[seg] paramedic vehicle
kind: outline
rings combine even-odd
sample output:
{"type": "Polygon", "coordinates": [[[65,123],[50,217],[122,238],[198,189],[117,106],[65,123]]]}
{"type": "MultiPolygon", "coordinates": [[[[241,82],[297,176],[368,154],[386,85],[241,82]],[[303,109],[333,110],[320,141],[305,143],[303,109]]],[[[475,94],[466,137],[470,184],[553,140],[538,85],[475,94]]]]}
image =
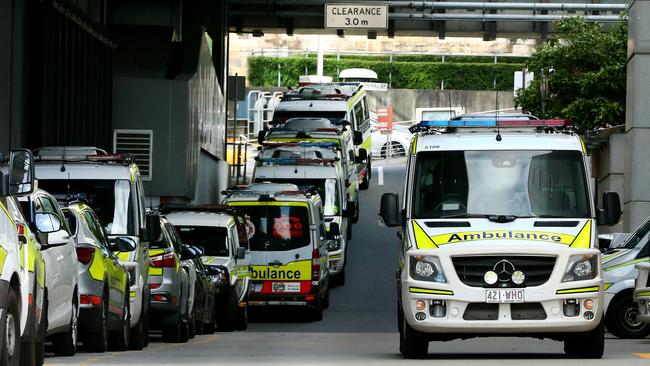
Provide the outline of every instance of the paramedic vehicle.
{"type": "Polygon", "coordinates": [[[120,154],[109,155],[103,150],[92,147],[47,147],[35,151],[35,168],[39,186],[54,195],[57,199],[69,201],[73,199],[82,199],[92,208],[109,235],[109,240],[114,241],[117,236],[128,236],[136,242],[136,249],[131,252],[117,252],[116,254],[129,273],[130,285],[130,303],[131,321],[130,348],[141,349],[148,344],[149,284],[148,278],[149,266],[149,238],[156,235],[152,232],[159,230],[158,217],[146,215],[145,196],[139,169],[131,156],[120,154]],[[149,220],[155,224],[148,225],[149,220]]]}
{"type": "MultiPolygon", "coordinates": [[[[261,134],[257,142],[270,148],[275,143],[299,143],[306,148],[310,143],[314,146],[325,144],[329,148],[339,149],[342,170],[345,174],[344,180],[347,192],[346,201],[351,203],[346,207],[353,214],[352,223],[357,223],[359,211],[359,181],[363,179],[358,173],[357,163],[361,163],[368,159],[367,150],[359,149],[359,155],[355,155],[353,140],[349,125],[335,125],[325,118],[294,118],[287,121],[282,127],[274,128],[261,134]],[[330,144],[336,144],[330,148],[330,144]]],[[[347,234],[351,235],[351,231],[347,234]]]]}
{"type": "Polygon", "coordinates": [[[360,188],[364,190],[369,187],[371,176],[371,149],[370,112],[365,89],[358,83],[335,83],[331,84],[316,84],[303,87],[294,92],[285,94],[276,107],[273,117],[272,125],[281,125],[291,118],[300,117],[310,117],[327,118],[335,125],[342,125],[346,120],[350,123],[354,132],[355,157],[362,156],[361,149],[365,150],[366,156],[357,163],[360,188]]]}
{"type": "Polygon", "coordinates": [[[256,183],[244,188],[227,191],[224,203],[235,208],[244,217],[251,249],[251,262],[252,288],[248,302],[248,306],[297,306],[310,308],[313,320],[321,320],[323,311],[329,304],[329,290],[328,255],[325,239],[326,233],[324,224],[322,203],[319,195],[299,190],[296,185],[288,184],[256,183]]]}
{"type": "MultiPolygon", "coordinates": [[[[0,223],[4,239],[0,243],[0,364],[5,365],[16,365],[20,362],[26,364],[42,365],[44,361],[44,340],[47,324],[45,314],[47,305],[45,301],[45,265],[40,252],[40,246],[22,213],[20,206],[15,197],[31,193],[34,189],[33,182],[34,176],[32,154],[27,150],[14,150],[9,154],[7,170],[0,173],[1,183],[0,206],[0,223]]],[[[54,218],[42,213],[39,217],[37,228],[42,235],[55,230],[54,218]]]]}
{"type": "Polygon", "coordinates": [[[650,229],[650,218],[649,216],[623,245],[624,250],[629,249],[627,244],[634,247],[629,254],[636,254],[635,258],[631,255],[627,254],[628,260],[625,264],[626,267],[630,261],[634,263],[637,270],[637,274],[635,282],[634,295],[634,300],[638,307],[638,314],[634,314],[633,320],[636,322],[643,322],[645,327],[650,326],[650,255],[649,251],[650,229]]]}
{"type": "Polygon", "coordinates": [[[395,192],[382,196],[380,217],[385,225],[401,228],[397,284],[400,351],[405,358],[425,357],[430,341],[483,336],[525,336],[563,340],[566,354],[591,358],[602,358],[604,346],[603,307],[603,281],[600,272],[600,252],[597,248],[596,224],[614,224],[620,219],[620,202],[617,193],[605,192],[603,201],[606,208],[598,211],[593,207],[585,148],[580,138],[567,127],[568,121],[481,120],[425,121],[411,128],[415,133],[407,163],[407,174],[402,207],[395,192]]]}
{"type": "Polygon", "coordinates": [[[260,152],[253,175],[253,182],[258,183],[266,182],[295,184],[300,190],[308,191],[314,189],[318,192],[323,202],[324,218],[326,229],[327,248],[329,252],[329,272],[332,286],[345,284],[345,270],[347,246],[346,242],[352,235],[341,235],[341,233],[351,233],[351,224],[347,221],[352,218],[354,212],[348,211],[345,192],[345,182],[346,176],[341,165],[336,143],[322,143],[290,143],[275,145],[260,152]]]}
{"type": "Polygon", "coordinates": [[[245,330],[248,324],[247,302],[250,290],[251,273],[250,268],[251,254],[246,233],[246,228],[243,221],[232,207],[186,207],[164,208],[173,211],[165,216],[175,227],[183,243],[198,247],[203,253],[201,260],[205,266],[216,288],[216,296],[215,317],[218,329],[222,331],[245,330]]]}

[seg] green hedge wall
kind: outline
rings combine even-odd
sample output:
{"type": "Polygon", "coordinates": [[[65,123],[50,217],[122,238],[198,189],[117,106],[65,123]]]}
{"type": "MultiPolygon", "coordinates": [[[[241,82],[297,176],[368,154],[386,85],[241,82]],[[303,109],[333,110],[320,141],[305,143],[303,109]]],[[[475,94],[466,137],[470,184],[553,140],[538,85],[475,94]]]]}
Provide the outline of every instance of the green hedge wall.
{"type": "MultiPolygon", "coordinates": [[[[371,69],[377,72],[380,82],[389,82],[389,75],[392,75],[392,88],[427,89],[439,89],[443,79],[445,89],[464,90],[494,90],[494,79],[496,79],[496,90],[512,90],[514,81],[513,72],[523,69],[523,63],[500,63],[507,58],[500,59],[498,64],[484,61],[489,57],[459,56],[450,56],[445,58],[445,64],[434,58],[423,62],[428,57],[438,56],[424,56],[398,56],[406,57],[408,61],[394,58],[392,63],[381,59],[385,56],[356,56],[356,58],[342,58],[338,61],[331,57],[326,57],[324,64],[324,74],[336,77],[338,70],[355,67],[371,69]]],[[[290,87],[297,85],[299,76],[305,74],[305,67],[309,74],[315,74],[316,68],[316,61],[315,57],[294,56],[285,58],[263,57],[252,57],[248,59],[249,73],[248,77],[250,85],[254,87],[266,86],[264,87],[277,86],[278,69],[281,73],[281,86],[290,87]]]]}

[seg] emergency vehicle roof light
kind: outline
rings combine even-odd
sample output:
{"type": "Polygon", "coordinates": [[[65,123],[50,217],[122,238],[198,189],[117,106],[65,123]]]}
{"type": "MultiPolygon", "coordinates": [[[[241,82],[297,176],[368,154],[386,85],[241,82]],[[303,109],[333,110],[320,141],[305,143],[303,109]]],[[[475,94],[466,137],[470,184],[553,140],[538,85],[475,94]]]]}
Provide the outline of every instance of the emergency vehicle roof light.
{"type": "Polygon", "coordinates": [[[532,127],[536,128],[541,127],[568,127],[572,125],[570,121],[566,119],[556,120],[543,120],[505,119],[501,120],[493,119],[460,119],[456,120],[436,120],[422,121],[410,132],[416,132],[431,128],[472,128],[509,127],[532,127]]]}
{"type": "Polygon", "coordinates": [[[276,147],[303,147],[308,148],[306,147],[319,148],[336,148],[340,145],[334,142],[320,142],[316,141],[314,142],[310,141],[290,142],[282,142],[266,141],[262,143],[262,146],[267,147],[275,148],[276,147]]]}
{"type": "Polygon", "coordinates": [[[280,165],[299,165],[322,164],[332,164],[339,160],[337,158],[333,159],[305,158],[276,158],[268,157],[270,158],[262,157],[258,157],[257,160],[262,163],[270,163],[280,165]]]}

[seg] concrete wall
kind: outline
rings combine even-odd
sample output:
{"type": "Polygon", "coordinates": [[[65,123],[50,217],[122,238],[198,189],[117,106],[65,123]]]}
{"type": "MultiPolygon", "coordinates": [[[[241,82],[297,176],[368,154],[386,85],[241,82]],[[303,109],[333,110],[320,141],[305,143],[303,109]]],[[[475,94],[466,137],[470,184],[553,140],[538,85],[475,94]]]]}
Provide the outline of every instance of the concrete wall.
{"type": "MultiPolygon", "coordinates": [[[[592,175],[596,180],[596,199],[597,207],[602,207],[602,193],[609,191],[613,191],[618,193],[621,199],[621,202],[625,202],[624,192],[625,192],[624,172],[625,158],[625,134],[619,131],[606,137],[607,141],[600,149],[591,152],[592,170],[592,175]]],[[[610,226],[599,226],[599,233],[620,232],[626,232],[627,230],[624,225],[626,216],[624,213],[621,220],[618,225],[610,226]]]]}

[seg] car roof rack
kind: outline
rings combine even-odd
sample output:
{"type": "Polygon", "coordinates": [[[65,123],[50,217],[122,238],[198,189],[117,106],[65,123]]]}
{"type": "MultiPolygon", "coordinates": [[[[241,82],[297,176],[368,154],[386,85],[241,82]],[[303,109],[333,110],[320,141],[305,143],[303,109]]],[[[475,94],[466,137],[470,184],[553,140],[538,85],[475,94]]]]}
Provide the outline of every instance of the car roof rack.
{"type": "Polygon", "coordinates": [[[68,147],[62,146],[60,147],[44,147],[33,150],[34,161],[47,162],[82,162],[105,163],[119,163],[127,166],[135,162],[135,158],[133,154],[128,153],[110,154],[102,149],[94,147],[68,147]]]}
{"type": "Polygon", "coordinates": [[[276,201],[275,196],[299,196],[307,198],[311,198],[316,192],[313,190],[301,190],[297,188],[297,186],[290,184],[280,184],[258,183],[246,186],[235,186],[221,192],[228,198],[237,196],[238,197],[259,197],[257,201],[276,201]],[[272,190],[274,189],[266,190],[257,188],[256,186],[262,186],[268,184],[276,187],[283,186],[287,186],[287,188],[296,188],[289,190],[272,190]]]}
{"type": "Polygon", "coordinates": [[[159,211],[162,214],[167,214],[175,212],[193,212],[218,213],[222,213],[229,214],[235,216],[240,215],[232,206],[222,205],[194,205],[172,204],[167,205],[161,205],[159,211]]]}

